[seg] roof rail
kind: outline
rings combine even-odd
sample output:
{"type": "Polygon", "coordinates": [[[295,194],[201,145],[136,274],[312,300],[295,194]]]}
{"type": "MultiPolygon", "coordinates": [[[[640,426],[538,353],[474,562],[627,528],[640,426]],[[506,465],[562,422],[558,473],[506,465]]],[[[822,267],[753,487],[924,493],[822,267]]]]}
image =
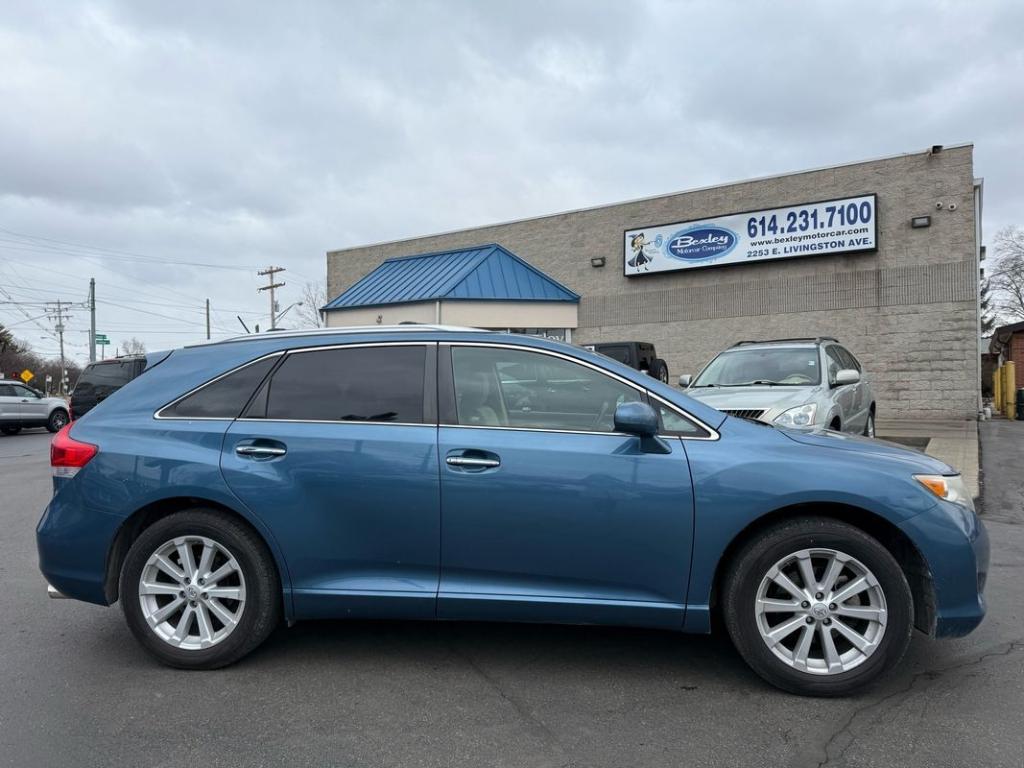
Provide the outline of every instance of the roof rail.
{"type": "Polygon", "coordinates": [[[736,347],[745,345],[766,344],[794,342],[819,343],[826,341],[840,343],[837,338],[830,336],[820,336],[816,337],[804,337],[760,340],[742,340],[735,343],[731,346],[736,347]]]}
{"type": "Polygon", "coordinates": [[[293,338],[327,336],[350,334],[354,335],[363,334],[404,332],[409,333],[428,331],[458,333],[474,332],[483,333],[488,331],[478,328],[433,324],[404,323],[397,325],[343,326],[309,329],[284,330],[266,331],[261,333],[241,335],[220,340],[206,341],[185,345],[186,348],[221,345],[239,342],[286,338],[293,338]]]}

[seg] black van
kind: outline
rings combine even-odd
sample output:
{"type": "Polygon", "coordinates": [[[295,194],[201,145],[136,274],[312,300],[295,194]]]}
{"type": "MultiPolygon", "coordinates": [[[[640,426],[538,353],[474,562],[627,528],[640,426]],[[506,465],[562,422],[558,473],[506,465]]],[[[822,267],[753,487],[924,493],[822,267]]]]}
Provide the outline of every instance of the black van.
{"type": "Polygon", "coordinates": [[[140,355],[120,357],[88,364],[81,373],[70,395],[70,404],[73,420],[81,417],[104,399],[142,373],[146,366],[146,357],[140,355]]]}

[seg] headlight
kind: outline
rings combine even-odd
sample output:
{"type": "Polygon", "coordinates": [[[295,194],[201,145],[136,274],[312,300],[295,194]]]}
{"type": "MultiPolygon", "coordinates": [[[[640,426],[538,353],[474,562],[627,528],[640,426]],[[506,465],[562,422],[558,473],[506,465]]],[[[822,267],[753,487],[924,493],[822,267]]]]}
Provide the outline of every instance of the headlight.
{"type": "Polygon", "coordinates": [[[813,424],[816,413],[816,404],[809,403],[786,410],[774,419],[774,423],[781,426],[788,427],[806,427],[813,424]]]}
{"type": "Polygon", "coordinates": [[[914,479],[918,481],[921,485],[937,497],[960,505],[974,512],[974,503],[960,475],[947,476],[941,475],[914,475],[914,479]]]}

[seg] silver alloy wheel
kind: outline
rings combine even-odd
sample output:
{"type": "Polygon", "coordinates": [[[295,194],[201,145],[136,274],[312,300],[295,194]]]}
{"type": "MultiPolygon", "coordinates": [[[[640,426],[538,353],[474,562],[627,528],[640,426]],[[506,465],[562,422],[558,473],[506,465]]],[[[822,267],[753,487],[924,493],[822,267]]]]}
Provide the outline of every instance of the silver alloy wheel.
{"type": "Polygon", "coordinates": [[[51,418],[53,426],[57,428],[58,431],[66,425],[68,421],[67,415],[62,411],[56,411],[51,418]]]}
{"type": "Polygon", "coordinates": [[[186,650],[200,650],[216,645],[228,637],[238,624],[244,611],[246,595],[245,579],[237,560],[226,547],[210,538],[199,536],[181,536],[164,543],[150,557],[143,568],[138,587],[139,598],[144,618],[157,636],[169,645],[186,650]]]}
{"type": "Polygon", "coordinates": [[[762,638],[774,655],[794,669],[816,675],[834,675],[852,670],[868,659],[877,649],[884,635],[887,619],[885,595],[877,579],[865,565],[849,555],[834,549],[815,548],[802,550],[786,556],[770,568],[758,588],[755,609],[757,625],[762,638]]]}

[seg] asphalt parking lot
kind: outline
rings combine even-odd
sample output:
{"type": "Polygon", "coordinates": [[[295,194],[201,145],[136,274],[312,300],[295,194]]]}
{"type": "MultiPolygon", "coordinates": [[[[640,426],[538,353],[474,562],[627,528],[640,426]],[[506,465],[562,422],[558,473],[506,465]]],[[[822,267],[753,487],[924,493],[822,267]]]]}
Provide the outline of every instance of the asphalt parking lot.
{"type": "Polygon", "coordinates": [[[771,689],[745,667],[726,639],[630,629],[396,622],[310,622],[279,630],[268,643],[233,668],[204,674],[173,671],[154,663],[130,637],[118,609],[48,599],[36,562],[34,528],[49,495],[48,433],[36,430],[0,440],[0,764],[4,766],[589,766],[1024,766],[1024,501],[1024,423],[992,422],[982,425],[985,517],[993,542],[993,565],[988,582],[989,616],[977,632],[961,640],[936,642],[917,635],[901,667],[880,686],[853,699],[821,700],[794,697],[771,689]]]}

